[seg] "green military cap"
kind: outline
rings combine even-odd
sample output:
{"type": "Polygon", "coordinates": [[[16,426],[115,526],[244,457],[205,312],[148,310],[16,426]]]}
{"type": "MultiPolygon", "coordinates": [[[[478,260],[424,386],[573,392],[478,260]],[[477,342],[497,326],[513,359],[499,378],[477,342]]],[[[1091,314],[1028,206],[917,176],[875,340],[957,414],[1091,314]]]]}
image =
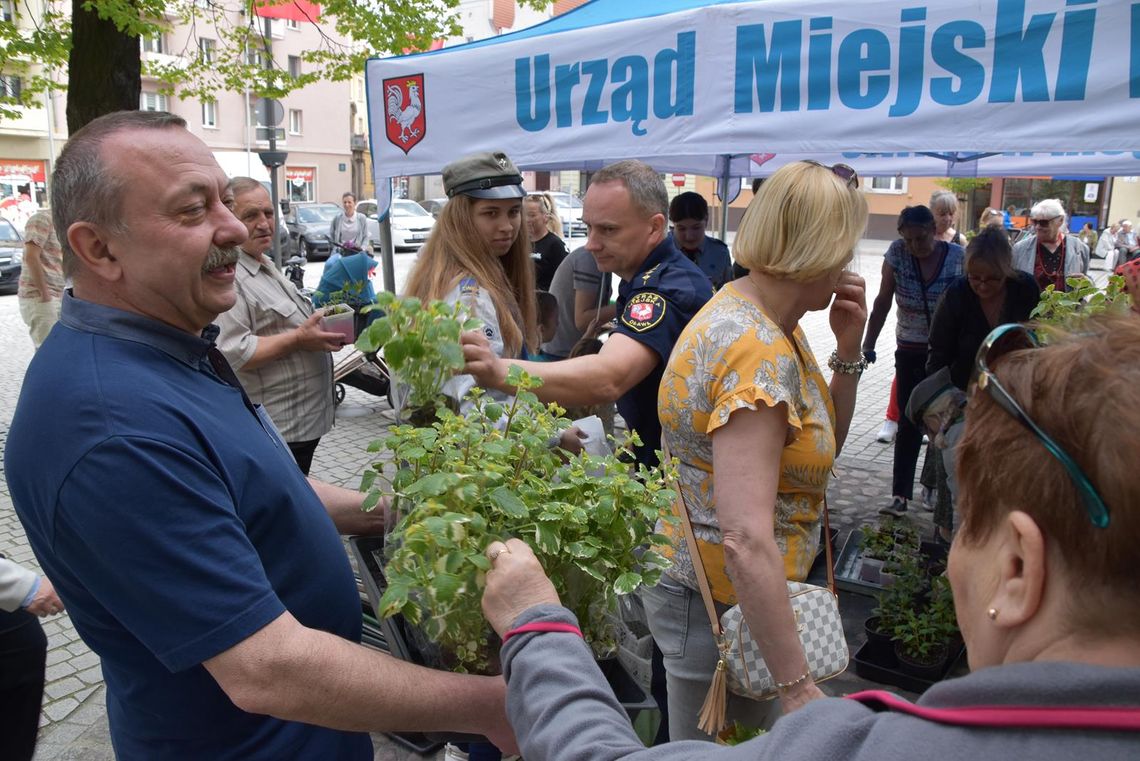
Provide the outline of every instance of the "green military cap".
{"type": "Polygon", "coordinates": [[[500,151],[488,151],[470,155],[450,163],[443,169],[442,176],[446,195],[450,198],[459,193],[482,199],[501,199],[522,198],[527,194],[522,187],[523,179],[518,169],[506,154],[500,151]]]}

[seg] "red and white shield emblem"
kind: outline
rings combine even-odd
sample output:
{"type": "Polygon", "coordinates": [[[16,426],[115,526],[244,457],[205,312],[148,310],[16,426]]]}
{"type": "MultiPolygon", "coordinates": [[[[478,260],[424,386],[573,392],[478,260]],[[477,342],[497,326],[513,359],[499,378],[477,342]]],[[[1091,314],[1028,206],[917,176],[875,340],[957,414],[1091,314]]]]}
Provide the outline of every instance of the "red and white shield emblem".
{"type": "Polygon", "coordinates": [[[630,306],[630,317],[635,320],[642,321],[649,321],[653,316],[653,305],[648,303],[637,303],[630,306]]]}
{"type": "Polygon", "coordinates": [[[414,75],[387,79],[382,82],[385,96],[385,113],[386,133],[388,140],[406,153],[423,139],[426,131],[426,119],[424,103],[424,77],[422,73],[414,75]]]}

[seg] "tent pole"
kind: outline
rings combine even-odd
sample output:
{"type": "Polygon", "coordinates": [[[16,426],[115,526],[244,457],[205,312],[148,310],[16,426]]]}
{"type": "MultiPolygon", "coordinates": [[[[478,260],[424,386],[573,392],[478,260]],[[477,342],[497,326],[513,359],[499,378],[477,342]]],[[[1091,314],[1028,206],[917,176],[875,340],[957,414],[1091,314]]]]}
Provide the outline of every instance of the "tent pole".
{"type": "Polygon", "coordinates": [[[722,208],[720,230],[720,238],[723,242],[726,238],[728,222],[728,190],[727,185],[730,177],[731,161],[731,156],[724,156],[725,161],[721,181],[721,196],[722,208]]]}

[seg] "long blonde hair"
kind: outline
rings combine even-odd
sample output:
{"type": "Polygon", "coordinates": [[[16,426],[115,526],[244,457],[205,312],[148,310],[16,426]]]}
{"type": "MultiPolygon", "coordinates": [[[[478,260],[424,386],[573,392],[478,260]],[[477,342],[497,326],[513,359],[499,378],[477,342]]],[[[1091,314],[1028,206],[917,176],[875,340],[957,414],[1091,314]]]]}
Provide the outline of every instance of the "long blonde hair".
{"type": "Polygon", "coordinates": [[[507,355],[516,357],[525,346],[531,354],[537,350],[539,339],[531,247],[524,224],[520,224],[519,232],[508,253],[501,257],[495,255],[479,233],[474,223],[474,206],[477,199],[458,193],[443,207],[435,227],[420,252],[405,287],[405,294],[426,302],[445,297],[463,277],[471,277],[490,294],[497,316],[507,355]]]}

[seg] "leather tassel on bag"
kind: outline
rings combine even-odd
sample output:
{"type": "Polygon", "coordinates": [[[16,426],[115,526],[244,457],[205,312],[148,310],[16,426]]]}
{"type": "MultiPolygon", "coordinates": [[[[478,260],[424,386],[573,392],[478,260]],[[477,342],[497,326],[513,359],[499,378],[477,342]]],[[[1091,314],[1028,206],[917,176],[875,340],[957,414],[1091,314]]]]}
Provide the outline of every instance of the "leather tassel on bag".
{"type": "Polygon", "coordinates": [[[726,670],[728,665],[722,656],[718,661],[708,693],[699,714],[698,729],[716,737],[726,724],[727,684],[726,670]]]}

